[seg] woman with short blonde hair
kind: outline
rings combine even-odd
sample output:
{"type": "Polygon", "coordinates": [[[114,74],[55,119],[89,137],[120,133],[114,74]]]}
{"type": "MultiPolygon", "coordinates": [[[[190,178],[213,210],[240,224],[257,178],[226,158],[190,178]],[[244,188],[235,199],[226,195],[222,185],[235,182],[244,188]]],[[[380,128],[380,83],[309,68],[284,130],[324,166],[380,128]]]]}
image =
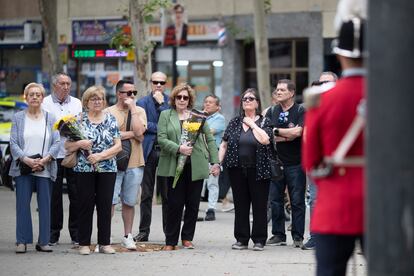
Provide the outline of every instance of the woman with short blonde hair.
{"type": "Polygon", "coordinates": [[[105,93],[105,88],[101,86],[91,86],[83,93],[81,101],[82,102],[82,106],[86,111],[88,108],[88,104],[90,99],[95,96],[103,99],[103,106],[105,109],[107,105],[105,93]]]}
{"type": "Polygon", "coordinates": [[[78,160],[77,164],[73,169],[76,175],[77,181],[77,190],[79,198],[79,216],[78,225],[79,253],[82,255],[90,255],[90,249],[94,208],[96,207],[98,219],[98,238],[99,252],[107,254],[114,254],[115,251],[110,244],[112,199],[113,197],[117,168],[116,161],[116,155],[122,148],[120,138],[120,133],[117,122],[114,116],[103,111],[106,106],[105,93],[105,88],[98,86],[91,86],[84,93],[81,100],[85,111],[80,114],[80,124],[86,139],[78,141],[65,141],[65,147],[68,153],[78,151],[78,160]],[[85,151],[89,153],[84,156],[85,151]]]}
{"type": "Polygon", "coordinates": [[[52,252],[52,248],[48,245],[50,237],[50,207],[51,201],[50,196],[52,181],[55,181],[57,173],[57,167],[56,160],[59,150],[59,134],[53,130],[53,125],[55,121],[55,117],[51,113],[44,111],[41,107],[45,94],[45,90],[42,84],[36,83],[29,83],[24,90],[24,96],[28,105],[28,109],[15,113],[13,117],[10,140],[10,148],[13,159],[9,173],[14,178],[16,185],[16,253],[25,253],[27,249],[26,245],[33,243],[33,235],[30,203],[33,190],[37,190],[37,202],[39,213],[39,237],[35,248],[37,251],[46,252],[52,252]]]}

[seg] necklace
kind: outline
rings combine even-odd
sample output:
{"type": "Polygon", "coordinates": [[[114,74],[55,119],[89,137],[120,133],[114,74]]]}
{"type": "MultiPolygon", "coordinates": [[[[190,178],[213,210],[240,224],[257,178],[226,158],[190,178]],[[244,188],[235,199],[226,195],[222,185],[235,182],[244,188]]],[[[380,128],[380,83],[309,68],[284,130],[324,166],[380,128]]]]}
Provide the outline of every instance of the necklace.
{"type": "Polygon", "coordinates": [[[42,112],[36,113],[32,113],[28,112],[26,113],[30,118],[35,119],[36,119],[36,120],[40,118],[42,114],[42,112]]]}

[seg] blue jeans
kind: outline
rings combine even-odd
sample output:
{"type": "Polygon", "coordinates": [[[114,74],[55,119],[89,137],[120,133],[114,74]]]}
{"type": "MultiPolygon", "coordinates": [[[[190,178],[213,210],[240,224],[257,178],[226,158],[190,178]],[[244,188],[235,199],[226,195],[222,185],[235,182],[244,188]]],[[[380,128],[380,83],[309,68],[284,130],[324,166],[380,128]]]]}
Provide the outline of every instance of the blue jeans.
{"type": "MultiPolygon", "coordinates": [[[[219,185],[218,180],[219,182],[219,176],[214,176],[211,174],[210,174],[208,179],[205,180],[206,184],[207,184],[208,194],[208,209],[215,209],[218,200],[219,192],[219,185]]],[[[210,167],[211,169],[211,164],[210,167]]]]}
{"type": "Polygon", "coordinates": [[[31,208],[30,204],[33,190],[36,189],[37,193],[37,202],[39,213],[39,231],[38,244],[42,246],[49,244],[50,232],[50,206],[51,182],[50,178],[28,175],[23,175],[15,178],[16,186],[16,244],[29,244],[33,243],[33,236],[31,212],[31,208]]]}
{"type": "Polygon", "coordinates": [[[270,189],[270,195],[272,214],[272,234],[286,241],[285,226],[284,201],[284,193],[287,186],[290,199],[292,214],[292,228],[291,232],[293,240],[303,240],[306,208],[305,203],[306,178],[301,166],[302,165],[295,165],[291,166],[284,166],[284,177],[281,181],[271,182],[270,189]]]}
{"type": "MultiPolygon", "coordinates": [[[[315,184],[312,179],[308,178],[309,184],[309,190],[310,196],[309,201],[310,213],[311,217],[314,209],[314,208],[316,200],[317,192],[317,188],[315,184]]],[[[314,233],[310,232],[310,239],[314,238],[314,233]]]]}

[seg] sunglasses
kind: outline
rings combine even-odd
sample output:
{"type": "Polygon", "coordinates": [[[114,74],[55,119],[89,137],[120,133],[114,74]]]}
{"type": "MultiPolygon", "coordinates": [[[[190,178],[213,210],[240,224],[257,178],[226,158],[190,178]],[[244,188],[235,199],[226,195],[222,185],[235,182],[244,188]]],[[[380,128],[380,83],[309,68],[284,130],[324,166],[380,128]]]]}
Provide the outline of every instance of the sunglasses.
{"type": "Polygon", "coordinates": [[[177,100],[181,100],[188,101],[189,100],[189,96],[182,95],[178,95],[174,98],[177,100]]]}
{"type": "Polygon", "coordinates": [[[165,85],[166,83],[166,81],[151,81],[153,85],[159,85],[157,84],[161,85],[165,85]]]}
{"type": "Polygon", "coordinates": [[[137,91],[136,90],[133,90],[129,91],[119,91],[119,93],[125,94],[126,92],[127,96],[131,96],[133,94],[135,97],[137,95],[137,91]]]}
{"type": "Polygon", "coordinates": [[[242,100],[244,102],[248,101],[251,102],[257,99],[254,97],[243,97],[242,100]]]}
{"type": "Polygon", "coordinates": [[[286,123],[288,120],[289,111],[285,111],[287,112],[281,112],[279,115],[278,122],[281,123],[286,123]]]}

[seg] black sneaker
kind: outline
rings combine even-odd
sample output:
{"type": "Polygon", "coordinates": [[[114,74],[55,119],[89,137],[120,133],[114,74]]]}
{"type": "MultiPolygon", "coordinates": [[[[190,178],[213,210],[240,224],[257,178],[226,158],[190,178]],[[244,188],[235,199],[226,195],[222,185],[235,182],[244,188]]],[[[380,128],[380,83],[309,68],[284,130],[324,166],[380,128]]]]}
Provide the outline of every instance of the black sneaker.
{"type": "Polygon", "coordinates": [[[264,249],[264,245],[261,243],[255,243],[253,247],[253,251],[263,251],[264,249]]]}
{"type": "Polygon", "coordinates": [[[144,242],[148,241],[149,235],[145,233],[141,232],[140,232],[133,238],[135,242],[144,242]]]}
{"type": "Polygon", "coordinates": [[[293,242],[293,247],[298,248],[302,248],[303,246],[303,239],[296,238],[298,239],[294,239],[293,242]]]}
{"type": "Polygon", "coordinates": [[[286,240],[281,239],[281,238],[276,236],[272,236],[267,242],[266,244],[270,246],[286,246],[287,244],[286,245],[286,240]]]}
{"type": "Polygon", "coordinates": [[[301,248],[303,250],[311,250],[315,249],[316,244],[315,243],[315,239],[311,237],[301,248]]]}
{"type": "Polygon", "coordinates": [[[236,242],[236,243],[232,245],[232,249],[235,250],[243,250],[248,249],[248,245],[246,244],[244,244],[240,242],[236,242]]]}
{"type": "Polygon", "coordinates": [[[215,213],[214,209],[208,209],[206,213],[205,220],[206,221],[213,221],[217,218],[215,218],[215,213]]]}

